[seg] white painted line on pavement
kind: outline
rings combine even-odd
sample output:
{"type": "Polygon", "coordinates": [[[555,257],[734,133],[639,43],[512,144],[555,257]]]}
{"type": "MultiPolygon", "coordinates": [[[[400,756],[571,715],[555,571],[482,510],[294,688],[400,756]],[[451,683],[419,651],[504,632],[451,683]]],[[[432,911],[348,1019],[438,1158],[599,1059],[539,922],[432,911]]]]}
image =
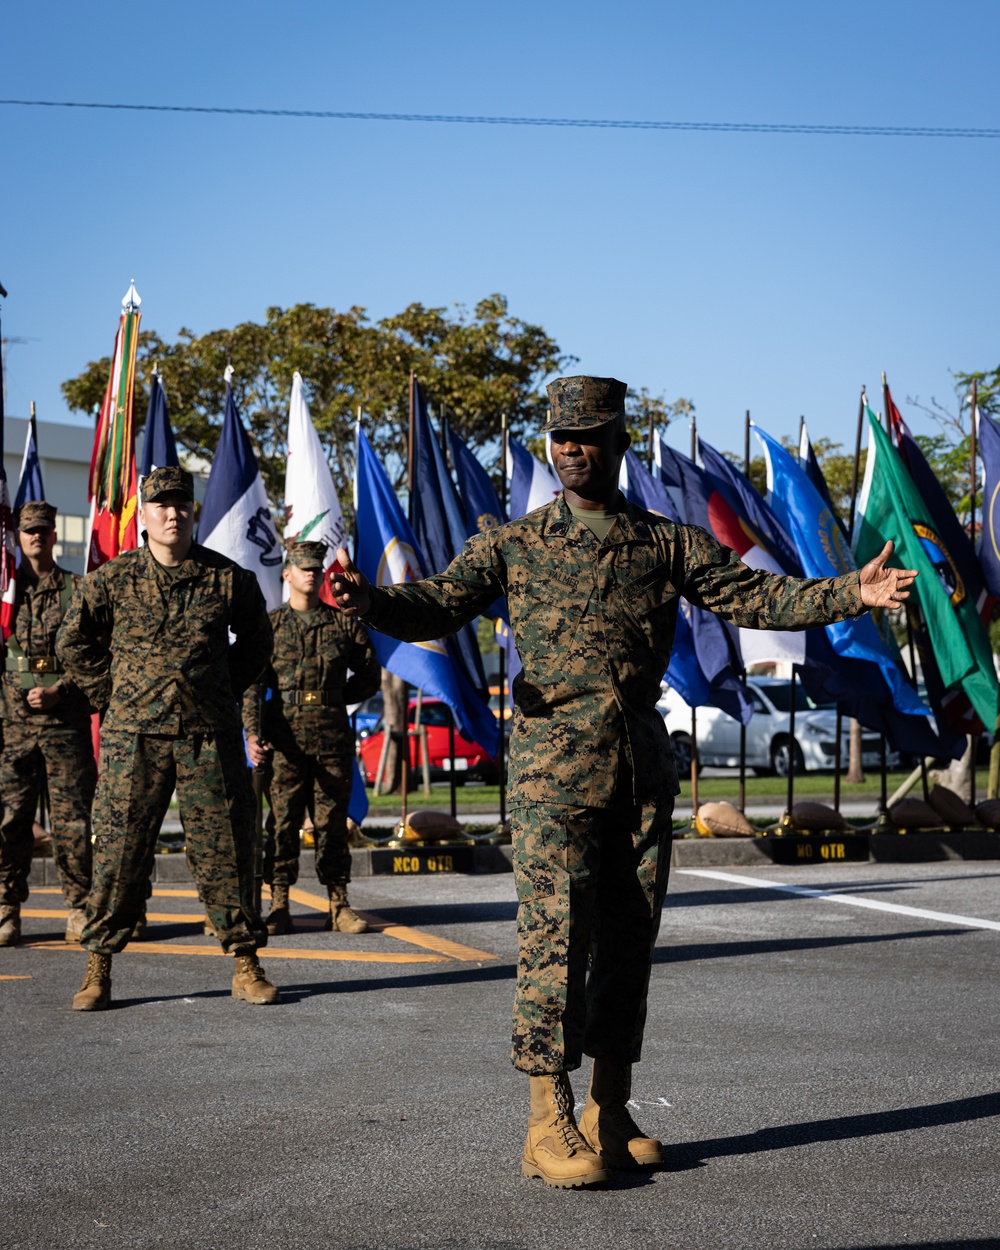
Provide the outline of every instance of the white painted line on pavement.
{"type": "Polygon", "coordinates": [[[765,879],[709,870],[677,869],[679,873],[736,884],[785,892],[826,902],[836,903],[973,928],[1000,931],[1000,922],[912,907],[873,899],[861,896],[792,885],[765,879]]]}

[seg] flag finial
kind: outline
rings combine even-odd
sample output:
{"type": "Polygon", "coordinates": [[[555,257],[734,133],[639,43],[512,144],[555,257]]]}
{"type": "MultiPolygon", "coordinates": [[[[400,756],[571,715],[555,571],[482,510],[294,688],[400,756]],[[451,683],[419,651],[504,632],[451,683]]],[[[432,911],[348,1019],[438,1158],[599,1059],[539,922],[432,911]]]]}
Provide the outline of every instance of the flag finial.
{"type": "Polygon", "coordinates": [[[137,312],[141,303],[141,299],[136,290],[134,279],[130,280],[130,287],[122,301],[122,305],[124,313],[132,313],[137,312]]]}
{"type": "Polygon", "coordinates": [[[234,372],[234,367],[230,364],[226,366],[224,373],[224,380],[227,385],[231,385],[234,372]]]}

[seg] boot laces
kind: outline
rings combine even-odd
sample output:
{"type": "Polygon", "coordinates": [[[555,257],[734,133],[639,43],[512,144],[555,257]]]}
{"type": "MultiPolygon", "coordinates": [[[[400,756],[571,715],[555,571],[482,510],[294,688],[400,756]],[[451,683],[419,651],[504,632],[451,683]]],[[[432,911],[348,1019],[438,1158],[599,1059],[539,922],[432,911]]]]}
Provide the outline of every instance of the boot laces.
{"type": "Polygon", "coordinates": [[[89,956],[82,988],[88,988],[91,984],[103,980],[108,970],[108,958],[99,954],[91,953],[89,956]]]}
{"type": "Polygon", "coordinates": [[[589,1149],[586,1142],[572,1117],[560,1116],[554,1127],[563,1148],[570,1154],[589,1149]]]}

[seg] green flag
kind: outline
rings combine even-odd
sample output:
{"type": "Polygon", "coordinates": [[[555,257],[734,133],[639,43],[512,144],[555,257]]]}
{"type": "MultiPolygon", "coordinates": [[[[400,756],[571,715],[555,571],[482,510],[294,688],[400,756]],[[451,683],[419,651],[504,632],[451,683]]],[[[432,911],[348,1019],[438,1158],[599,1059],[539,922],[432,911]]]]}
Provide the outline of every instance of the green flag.
{"type": "Polygon", "coordinates": [[[989,639],[976,607],[910,476],[875,414],[868,408],[870,435],[864,482],[859,500],[853,545],[859,566],[876,556],[889,538],[896,544],[891,564],[920,571],[913,590],[924,616],[930,639],[945,687],[961,687],[983,724],[991,729],[996,724],[999,688],[989,639]]]}

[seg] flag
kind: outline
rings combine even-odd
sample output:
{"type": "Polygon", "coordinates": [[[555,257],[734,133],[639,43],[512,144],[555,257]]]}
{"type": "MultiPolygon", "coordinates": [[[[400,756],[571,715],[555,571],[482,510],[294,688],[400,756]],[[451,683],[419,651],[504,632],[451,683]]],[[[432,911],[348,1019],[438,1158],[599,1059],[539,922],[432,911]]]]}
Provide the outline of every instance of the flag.
{"type": "Polygon", "coordinates": [[[347,545],[347,532],[338,495],[327,459],[307,406],[301,375],[296,371],[293,376],[289,413],[287,444],[288,448],[284,498],[286,515],[284,538],[286,544],[295,541],[322,541],[327,547],[320,597],[323,601],[333,604],[329,575],[336,563],[336,549],[347,545]]]}
{"type": "Polygon", "coordinates": [[[508,437],[506,473],[509,481],[509,514],[511,519],[517,519],[551,501],[560,494],[562,488],[558,479],[549,467],[539,461],[524,447],[512,437],[508,437]]]}
{"type": "Polygon", "coordinates": [[[854,545],[855,557],[860,565],[879,553],[888,538],[896,543],[892,564],[920,571],[914,587],[945,688],[961,688],[983,724],[992,726],[996,723],[998,686],[989,639],[968,589],[929,509],[874,413],[868,410],[870,437],[864,482],[858,504],[854,545]]]}
{"type": "MultiPolygon", "coordinates": [[[[739,669],[741,661],[734,653],[726,623],[716,616],[681,599],[673,647],[665,679],[691,707],[714,705],[746,725],[752,714],[752,707],[739,669]]],[[[653,477],[634,452],[628,450],[623,461],[621,487],[628,500],[647,510],[679,523],[681,518],[665,486],[653,477]]]]}
{"type": "MultiPolygon", "coordinates": [[[[894,713],[891,702],[881,694],[873,698],[872,691],[881,689],[869,664],[836,654],[825,629],[818,629],[783,632],[739,630],[739,638],[745,666],[760,662],[760,658],[796,663],[805,692],[817,704],[839,703],[844,716],[853,717],[866,726],[886,735],[897,749],[927,754],[955,754],[956,738],[934,735],[924,718],[894,713]]],[[[792,576],[803,577],[803,569],[791,540],[775,513],[746,477],[707,444],[699,444],[706,464],[712,466],[713,476],[702,474],[710,495],[702,506],[708,514],[709,528],[721,542],[734,548],[750,566],[792,576]]],[[[688,498],[696,500],[699,479],[688,470],[685,482],[688,498]]],[[[674,452],[675,465],[685,461],[674,452]]]]}
{"type": "Polygon", "coordinates": [[[930,517],[930,522],[943,541],[971,600],[985,623],[989,624],[996,601],[986,588],[973,543],[959,519],[943,486],[921,450],[893,401],[887,384],[885,394],[890,437],[930,517]]]}
{"type": "Polygon", "coordinates": [[[979,412],[977,423],[979,452],[983,462],[985,478],[983,497],[982,530],[979,553],[979,560],[984,582],[991,596],[1000,598],[1000,428],[989,415],[979,412]]]}
{"type": "MultiPolygon", "coordinates": [[[[424,575],[423,557],[387,478],[359,424],[355,484],[355,508],[357,524],[355,563],[375,587],[420,580],[424,575]]],[[[381,665],[432,697],[440,698],[452,708],[459,731],[494,756],[499,749],[499,724],[482,693],[468,683],[457,668],[443,640],[403,643],[371,628],[370,635],[381,665]]]]}
{"type": "MultiPolygon", "coordinates": [[[[763,447],[767,468],[769,502],[780,522],[792,538],[806,577],[835,577],[856,570],[854,557],[831,509],[804,472],[781,446],[758,426],[753,427],[763,447]]],[[[834,650],[839,655],[875,665],[896,709],[907,714],[927,718],[928,709],[898,663],[898,648],[891,653],[870,614],[830,624],[825,628],[834,650]]]]}
{"type": "MultiPolygon", "coordinates": [[[[668,459],[672,472],[680,478],[687,522],[706,528],[720,542],[734,550],[749,567],[774,573],[801,575],[788,539],[780,534],[780,526],[748,480],[704,442],[698,442],[705,465],[704,469],[679,453],[673,451],[668,459]]],[[[804,664],[806,659],[806,638],[802,632],[758,630],[739,628],[739,646],[745,668],[761,663],[779,663],[804,664]]]]}
{"type": "Polygon", "coordinates": [[[828,485],[812,446],[804,419],[800,428],[799,455],[799,466],[814,488],[846,537],[846,532],[843,521],[839,516],[830,496],[828,485]]]}
{"type": "Polygon", "coordinates": [[[283,559],[263,482],[250,439],[238,414],[227,368],[225,411],[221,434],[212,465],[200,518],[199,543],[228,557],[244,568],[255,573],[269,611],[280,605],[282,598],[281,570],[283,559]]]}
{"type": "Polygon", "coordinates": [[[28,420],[25,445],[19,481],[14,503],[15,509],[30,501],[44,501],[45,495],[38,450],[36,419],[33,410],[28,420]]]}
{"type": "Polygon", "coordinates": [[[466,444],[449,426],[445,424],[446,439],[458,482],[459,496],[463,507],[468,535],[484,532],[506,522],[509,518],[500,501],[489,475],[466,444]]]}
{"type": "Polygon", "coordinates": [[[179,466],[179,460],[173,433],[169,420],[164,386],[158,370],[154,368],[151,379],[149,400],[143,446],[143,452],[139,470],[139,485],[156,468],[179,466]]]}
{"type": "MultiPolygon", "coordinates": [[[[445,423],[445,435],[458,483],[458,490],[469,535],[485,532],[507,522],[508,516],[500,501],[489,475],[462,439],[445,423]]],[[[509,694],[512,690],[512,684],[522,667],[509,624],[509,616],[505,597],[500,597],[487,610],[486,615],[494,620],[495,641],[505,654],[505,676],[509,694]]]]}
{"type": "MultiPolygon", "coordinates": [[[[443,452],[434,433],[420,387],[415,378],[411,376],[411,402],[413,409],[413,423],[411,521],[416,542],[426,561],[426,572],[430,574],[443,572],[461,549],[468,535],[464,512],[448,470],[443,452]]],[[[447,645],[464,678],[470,686],[488,696],[488,688],[482,663],[475,622],[471,622],[448,638],[447,645]]]]}
{"type": "Polygon", "coordinates": [[[133,283],[123,301],[123,310],[117,331],[109,379],[98,421],[90,470],[89,495],[91,506],[90,538],[86,566],[88,572],[138,544],[137,507],[137,484],[133,416],[135,371],[140,301],[133,283]]]}
{"type": "MultiPolygon", "coordinates": [[[[15,546],[8,485],[4,463],[4,393],[3,356],[0,350],[0,630],[4,644],[10,636],[13,626],[15,584],[15,546]]],[[[0,326],[0,342],[2,342],[2,326],[0,326]]]]}

